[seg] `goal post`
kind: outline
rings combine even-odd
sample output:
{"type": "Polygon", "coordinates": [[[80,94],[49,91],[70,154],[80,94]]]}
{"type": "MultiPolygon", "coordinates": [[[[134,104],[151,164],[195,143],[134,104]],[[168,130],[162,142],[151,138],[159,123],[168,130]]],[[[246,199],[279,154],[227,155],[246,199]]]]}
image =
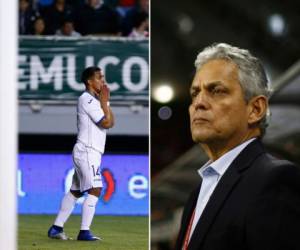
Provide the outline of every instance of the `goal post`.
{"type": "Polygon", "coordinates": [[[17,209],[16,184],[17,154],[17,66],[17,50],[18,46],[17,37],[17,29],[18,23],[17,19],[18,7],[18,0],[11,0],[9,1],[0,1],[0,222],[0,243],[1,249],[10,250],[16,250],[17,214],[17,209]]]}

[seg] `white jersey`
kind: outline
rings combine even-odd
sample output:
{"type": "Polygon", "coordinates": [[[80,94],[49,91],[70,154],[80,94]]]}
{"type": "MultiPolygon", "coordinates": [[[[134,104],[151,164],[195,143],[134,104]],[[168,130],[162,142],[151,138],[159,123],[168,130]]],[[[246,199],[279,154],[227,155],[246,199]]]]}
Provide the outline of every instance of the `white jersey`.
{"type": "Polygon", "coordinates": [[[77,123],[78,133],[77,140],[82,143],[86,146],[94,149],[103,154],[106,140],[106,129],[102,128],[97,125],[104,117],[104,113],[101,108],[99,100],[97,99],[88,92],[84,92],[78,99],[77,112],[77,123]]]}

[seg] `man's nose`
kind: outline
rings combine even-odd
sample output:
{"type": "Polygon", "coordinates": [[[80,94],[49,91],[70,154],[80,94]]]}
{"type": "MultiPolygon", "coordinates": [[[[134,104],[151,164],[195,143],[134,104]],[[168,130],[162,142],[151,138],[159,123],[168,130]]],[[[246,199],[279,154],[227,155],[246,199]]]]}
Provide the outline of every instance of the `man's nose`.
{"type": "Polygon", "coordinates": [[[208,98],[205,92],[203,91],[201,91],[195,98],[193,102],[193,104],[196,110],[199,109],[208,109],[210,105],[209,102],[208,98]]]}

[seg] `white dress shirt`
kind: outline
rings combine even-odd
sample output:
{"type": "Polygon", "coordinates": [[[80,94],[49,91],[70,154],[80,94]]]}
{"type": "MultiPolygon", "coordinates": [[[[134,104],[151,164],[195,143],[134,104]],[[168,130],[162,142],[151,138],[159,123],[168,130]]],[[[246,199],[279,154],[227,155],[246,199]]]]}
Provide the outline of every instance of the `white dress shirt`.
{"type": "Polygon", "coordinates": [[[195,213],[191,230],[189,237],[189,241],[200,218],[201,221],[201,215],[210,198],[218,183],[228,168],[234,160],[244,148],[256,138],[253,138],[249,140],[232,149],[215,161],[209,161],[197,171],[202,178],[202,182],[195,210],[195,213]]]}

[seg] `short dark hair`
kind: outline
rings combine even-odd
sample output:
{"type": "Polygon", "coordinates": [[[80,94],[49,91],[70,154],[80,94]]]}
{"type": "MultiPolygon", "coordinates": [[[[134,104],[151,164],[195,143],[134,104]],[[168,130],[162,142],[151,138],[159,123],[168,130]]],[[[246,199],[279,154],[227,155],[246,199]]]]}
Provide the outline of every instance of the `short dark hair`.
{"type": "Polygon", "coordinates": [[[93,77],[96,72],[100,72],[101,70],[100,68],[95,66],[92,66],[87,68],[82,72],[81,79],[81,80],[86,86],[88,81],[91,77],[93,77]]]}

